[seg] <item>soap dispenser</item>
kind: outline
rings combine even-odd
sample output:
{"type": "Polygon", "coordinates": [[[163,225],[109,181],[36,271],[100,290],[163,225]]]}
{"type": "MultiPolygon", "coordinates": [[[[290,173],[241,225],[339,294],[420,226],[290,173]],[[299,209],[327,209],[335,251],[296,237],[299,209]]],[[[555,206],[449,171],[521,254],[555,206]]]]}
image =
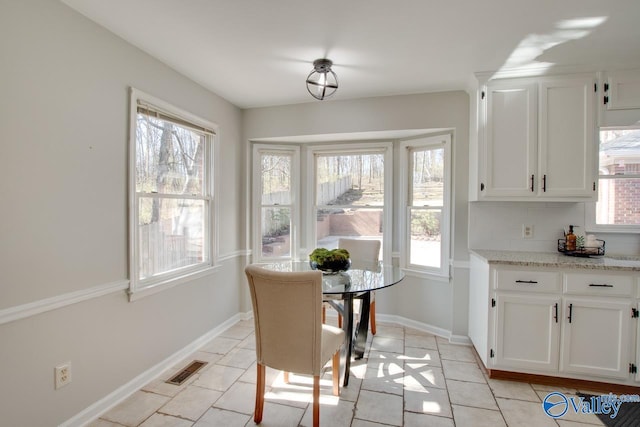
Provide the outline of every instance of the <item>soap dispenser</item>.
{"type": "Polygon", "coordinates": [[[565,250],[570,251],[575,251],[576,249],[576,242],[577,236],[574,234],[573,225],[569,225],[569,230],[567,234],[566,235],[566,239],[565,250]]]}

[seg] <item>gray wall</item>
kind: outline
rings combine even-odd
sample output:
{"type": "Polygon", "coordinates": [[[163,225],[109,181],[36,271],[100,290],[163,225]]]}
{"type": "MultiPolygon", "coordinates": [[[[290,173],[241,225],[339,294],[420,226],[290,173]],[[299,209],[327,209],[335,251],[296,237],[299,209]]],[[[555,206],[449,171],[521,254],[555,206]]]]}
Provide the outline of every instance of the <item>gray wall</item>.
{"type": "Polygon", "coordinates": [[[0,319],[51,299],[57,300],[127,278],[127,150],[130,85],[220,125],[222,158],[220,176],[224,176],[224,191],[220,196],[220,253],[223,259],[221,268],[212,275],[130,303],[123,290],[16,320],[0,322],[0,424],[10,426],[57,426],[238,313],[244,279],[240,274],[244,261],[244,228],[242,206],[243,145],[240,141],[242,111],[201,87],[55,0],[0,0],[0,127],[2,148],[0,178],[0,319]],[[60,390],[53,390],[53,366],[71,360],[73,382],[60,390]]]}
{"type": "MultiPolygon", "coordinates": [[[[449,283],[437,282],[408,276],[400,285],[376,294],[377,311],[382,314],[396,315],[437,327],[458,335],[466,336],[467,328],[468,275],[467,226],[468,210],[469,96],[465,91],[382,97],[343,101],[326,101],[284,106],[250,109],[244,111],[243,120],[244,140],[310,135],[416,129],[454,129],[453,145],[454,191],[454,203],[453,280],[449,283]]],[[[392,251],[399,252],[398,241],[394,239],[392,251]]],[[[400,172],[396,166],[394,181],[399,182],[400,172]]],[[[399,214],[395,209],[394,218],[399,214]]],[[[397,203],[397,193],[393,198],[397,203]]],[[[397,158],[397,147],[394,153],[397,158]]]]}

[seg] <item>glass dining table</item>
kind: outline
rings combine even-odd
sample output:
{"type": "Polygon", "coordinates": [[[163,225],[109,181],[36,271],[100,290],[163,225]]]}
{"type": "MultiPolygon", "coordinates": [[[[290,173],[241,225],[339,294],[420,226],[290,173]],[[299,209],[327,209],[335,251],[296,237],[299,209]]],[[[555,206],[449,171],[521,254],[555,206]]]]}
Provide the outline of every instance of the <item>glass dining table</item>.
{"type": "MultiPolygon", "coordinates": [[[[371,292],[392,286],[403,280],[404,274],[400,268],[391,265],[371,264],[365,263],[361,264],[353,264],[349,270],[330,274],[323,273],[323,299],[334,307],[343,317],[343,326],[346,336],[346,340],[344,348],[344,376],[343,385],[348,386],[351,360],[352,355],[357,359],[361,359],[364,354],[368,332],[371,292]],[[355,326],[354,299],[361,300],[359,322],[355,326]]],[[[285,261],[260,264],[263,268],[275,271],[289,271],[296,272],[313,270],[307,261],[285,261]]]]}

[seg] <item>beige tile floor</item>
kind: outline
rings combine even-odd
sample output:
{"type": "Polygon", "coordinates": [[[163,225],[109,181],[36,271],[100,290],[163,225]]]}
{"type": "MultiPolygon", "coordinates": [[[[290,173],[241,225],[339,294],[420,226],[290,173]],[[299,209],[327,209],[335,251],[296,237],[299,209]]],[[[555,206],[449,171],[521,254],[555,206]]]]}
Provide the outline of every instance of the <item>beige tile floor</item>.
{"type": "MultiPolygon", "coordinates": [[[[559,391],[569,394],[578,392],[570,389],[559,390],[546,386],[488,379],[477,363],[471,347],[451,344],[445,339],[411,328],[385,323],[378,325],[376,337],[370,337],[364,359],[353,362],[349,386],[342,388],[340,398],[331,394],[331,374],[327,371],[321,380],[321,425],[334,427],[417,426],[455,426],[459,427],[506,426],[555,426],[568,427],[602,425],[594,415],[567,415],[557,422],[547,416],[541,408],[541,401],[549,391],[559,391]]],[[[91,427],[139,426],[144,427],[217,427],[252,426],[256,381],[255,346],[252,321],[243,321],[236,324],[181,363],[90,424],[91,427]],[[165,381],[193,360],[210,362],[181,386],[169,385],[165,381]]],[[[290,384],[285,384],[280,372],[268,368],[263,427],[308,426],[312,425],[310,377],[291,374],[290,384]]]]}

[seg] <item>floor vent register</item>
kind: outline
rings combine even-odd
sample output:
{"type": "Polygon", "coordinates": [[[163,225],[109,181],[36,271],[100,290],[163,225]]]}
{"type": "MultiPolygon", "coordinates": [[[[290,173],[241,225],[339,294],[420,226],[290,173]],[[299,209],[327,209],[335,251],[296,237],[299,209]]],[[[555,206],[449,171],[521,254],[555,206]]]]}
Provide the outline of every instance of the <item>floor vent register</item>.
{"type": "Polygon", "coordinates": [[[176,385],[180,385],[183,383],[200,369],[208,363],[206,362],[196,360],[192,362],[187,366],[171,378],[165,383],[176,385]]]}

